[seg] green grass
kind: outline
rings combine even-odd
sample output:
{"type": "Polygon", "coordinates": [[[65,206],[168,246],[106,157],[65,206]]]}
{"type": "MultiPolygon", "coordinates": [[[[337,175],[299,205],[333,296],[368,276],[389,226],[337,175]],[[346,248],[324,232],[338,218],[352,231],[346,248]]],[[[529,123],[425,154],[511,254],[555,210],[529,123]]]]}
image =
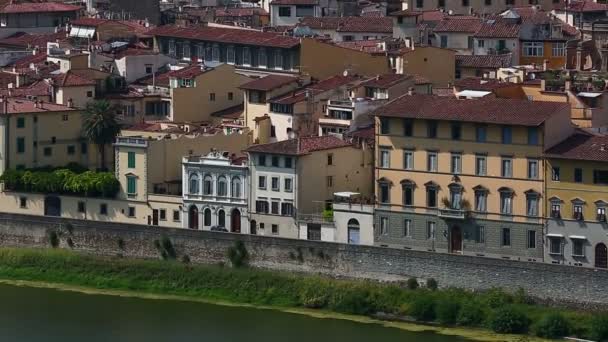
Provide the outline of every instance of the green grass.
{"type": "Polygon", "coordinates": [[[204,266],[183,264],[175,261],[125,259],[116,257],[97,257],[58,249],[0,249],[0,279],[55,283],[100,289],[133,291],[141,293],[182,296],[197,299],[288,308],[312,308],[347,314],[370,315],[381,312],[399,315],[411,315],[412,304],[424,300],[436,308],[438,303],[452,302],[452,307],[470,311],[472,306],[481,311],[482,321],[474,323],[477,327],[488,327],[487,320],[506,305],[524,313],[530,322],[530,331],[534,334],[534,327],[545,316],[552,313],[561,313],[573,328],[570,334],[583,338],[591,338],[593,314],[546,307],[530,304],[523,293],[512,295],[499,290],[494,290],[482,293],[473,293],[458,289],[449,289],[433,291],[426,289],[408,290],[406,284],[388,284],[359,280],[339,280],[316,276],[267,271],[248,268],[230,268],[219,266],[204,266]]]}

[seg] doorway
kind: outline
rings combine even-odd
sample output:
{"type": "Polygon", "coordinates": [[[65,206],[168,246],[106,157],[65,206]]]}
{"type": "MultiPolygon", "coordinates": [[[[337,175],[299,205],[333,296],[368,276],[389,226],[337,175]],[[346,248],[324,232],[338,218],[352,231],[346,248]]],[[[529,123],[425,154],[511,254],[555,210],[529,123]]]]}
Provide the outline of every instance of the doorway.
{"type": "Polygon", "coordinates": [[[595,252],[595,267],[597,268],[601,268],[605,269],[608,268],[608,250],[607,246],[603,243],[600,243],[596,245],[595,252]]]}
{"type": "Polygon", "coordinates": [[[257,224],[255,220],[251,220],[250,223],[250,234],[255,235],[257,234],[257,224]]]}
{"type": "Polygon", "coordinates": [[[462,251],[462,232],[460,227],[458,226],[453,226],[451,230],[450,244],[451,249],[451,253],[461,253],[462,251]]]}
{"type": "Polygon", "coordinates": [[[47,216],[57,216],[57,217],[61,216],[61,201],[59,197],[55,196],[46,196],[44,202],[44,215],[47,216]]]}
{"type": "Polygon", "coordinates": [[[357,220],[353,218],[349,220],[347,225],[348,233],[348,244],[356,244],[356,245],[360,244],[360,226],[358,220],[357,220]]]}
{"type": "Polygon", "coordinates": [[[237,209],[233,209],[231,215],[231,232],[238,233],[242,232],[241,231],[241,215],[239,210],[237,209]]]}
{"type": "Polygon", "coordinates": [[[189,209],[188,214],[188,228],[193,229],[198,229],[199,224],[198,223],[198,209],[195,205],[191,205],[189,209]]]}
{"type": "Polygon", "coordinates": [[[159,225],[159,210],[157,209],[153,209],[152,221],[152,225],[157,226],[159,225]]]}

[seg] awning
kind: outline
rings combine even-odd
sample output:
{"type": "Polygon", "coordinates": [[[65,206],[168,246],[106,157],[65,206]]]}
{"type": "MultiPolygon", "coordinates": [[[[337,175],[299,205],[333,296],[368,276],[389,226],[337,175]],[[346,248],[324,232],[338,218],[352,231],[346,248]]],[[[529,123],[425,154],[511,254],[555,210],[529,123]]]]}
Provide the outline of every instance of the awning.
{"type": "Polygon", "coordinates": [[[586,240],[587,238],[585,236],[571,235],[568,237],[571,239],[575,239],[586,240]]]}
{"type": "Polygon", "coordinates": [[[91,38],[93,37],[95,32],[95,28],[72,26],[70,32],[70,37],[87,38],[91,38]]]}
{"type": "Polygon", "coordinates": [[[564,235],[555,233],[551,233],[546,235],[547,237],[558,238],[564,238],[564,235]]]}
{"type": "Polygon", "coordinates": [[[582,92],[581,92],[577,94],[577,96],[582,97],[590,98],[594,98],[598,97],[602,95],[602,93],[583,92],[582,92]]]}
{"type": "Polygon", "coordinates": [[[468,99],[471,98],[478,98],[486,96],[490,94],[491,94],[491,92],[485,91],[465,90],[464,90],[457,93],[456,94],[457,97],[464,97],[468,99]]]}
{"type": "Polygon", "coordinates": [[[356,196],[360,195],[360,193],[354,192],[337,192],[333,194],[333,195],[337,197],[350,198],[354,196],[356,196]]]}

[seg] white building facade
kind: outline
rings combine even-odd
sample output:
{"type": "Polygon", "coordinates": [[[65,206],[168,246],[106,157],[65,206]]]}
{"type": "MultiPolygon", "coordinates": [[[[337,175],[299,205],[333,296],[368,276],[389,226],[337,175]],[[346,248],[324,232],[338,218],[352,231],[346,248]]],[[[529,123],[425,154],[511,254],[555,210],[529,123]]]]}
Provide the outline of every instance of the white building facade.
{"type": "Polygon", "coordinates": [[[182,223],[183,228],[202,230],[225,230],[235,233],[250,233],[249,226],[249,214],[247,202],[249,193],[247,164],[243,158],[235,158],[227,153],[213,151],[205,156],[189,156],[182,159],[183,178],[182,182],[183,192],[183,205],[185,213],[182,223]]]}

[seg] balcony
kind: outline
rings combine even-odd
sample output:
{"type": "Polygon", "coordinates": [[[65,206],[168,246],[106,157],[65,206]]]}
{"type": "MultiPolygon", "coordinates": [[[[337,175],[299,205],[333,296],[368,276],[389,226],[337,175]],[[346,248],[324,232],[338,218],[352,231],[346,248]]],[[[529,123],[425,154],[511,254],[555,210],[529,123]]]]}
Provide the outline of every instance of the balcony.
{"type": "Polygon", "coordinates": [[[334,106],[344,108],[353,108],[353,104],[351,100],[330,100],[328,104],[328,106],[334,106]]]}
{"type": "Polygon", "coordinates": [[[324,125],[333,126],[339,126],[350,127],[351,121],[352,120],[339,119],[324,117],[326,118],[320,118],[319,121],[319,125],[324,126],[324,125]]]}
{"type": "Polygon", "coordinates": [[[467,211],[461,209],[457,209],[443,208],[444,209],[439,209],[438,214],[439,217],[446,219],[453,219],[464,220],[467,216],[467,211]]]}
{"type": "Polygon", "coordinates": [[[130,137],[117,137],[115,143],[115,145],[119,146],[136,147],[147,147],[148,143],[147,139],[142,138],[130,137]]]}
{"type": "Polygon", "coordinates": [[[330,216],[322,214],[298,214],[297,217],[297,221],[300,223],[306,223],[321,224],[327,226],[334,226],[333,216],[330,217],[330,216]]]}
{"type": "Polygon", "coordinates": [[[442,203],[445,207],[438,210],[438,217],[446,219],[452,219],[463,220],[468,218],[471,210],[471,206],[470,202],[466,199],[462,199],[457,203],[453,203],[450,199],[446,198],[442,198],[442,203]]]}

